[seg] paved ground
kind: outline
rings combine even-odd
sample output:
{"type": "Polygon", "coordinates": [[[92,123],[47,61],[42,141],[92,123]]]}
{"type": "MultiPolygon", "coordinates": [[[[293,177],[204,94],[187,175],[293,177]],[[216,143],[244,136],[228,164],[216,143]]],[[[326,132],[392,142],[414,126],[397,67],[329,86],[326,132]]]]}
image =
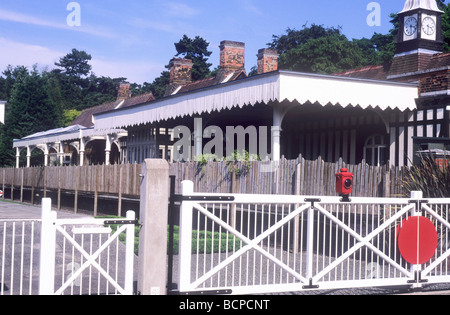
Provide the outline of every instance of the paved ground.
{"type": "MultiPolygon", "coordinates": [[[[41,219],[41,206],[35,206],[27,204],[23,204],[2,200],[0,200],[0,219],[41,219]]],[[[85,214],[74,214],[73,212],[63,211],[58,211],[58,218],[78,218],[89,217],[85,214]]]]}

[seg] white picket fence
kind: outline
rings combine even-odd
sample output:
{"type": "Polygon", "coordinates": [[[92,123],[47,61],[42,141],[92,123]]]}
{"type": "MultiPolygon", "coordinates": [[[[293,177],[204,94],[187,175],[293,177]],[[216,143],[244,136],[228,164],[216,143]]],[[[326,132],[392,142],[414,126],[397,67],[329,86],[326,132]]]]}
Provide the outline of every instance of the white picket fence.
{"type": "Polygon", "coordinates": [[[42,218],[38,220],[0,220],[0,295],[103,295],[114,294],[129,295],[133,294],[134,248],[134,232],[135,214],[131,210],[127,214],[127,220],[99,219],[88,218],[78,219],[57,219],[57,212],[51,211],[51,199],[43,199],[42,210],[42,218]],[[125,246],[119,240],[121,233],[125,233],[125,246]],[[110,225],[116,223],[118,227],[116,231],[112,231],[110,225]]]}
{"type": "MultiPolygon", "coordinates": [[[[253,294],[354,288],[402,286],[413,288],[419,288],[432,283],[450,283],[450,225],[448,218],[450,199],[423,199],[419,193],[408,199],[380,198],[351,198],[351,202],[344,202],[338,197],[317,197],[223,194],[224,195],[193,193],[193,182],[184,181],[181,211],[179,270],[179,289],[181,293],[201,294],[211,293],[234,294],[253,294]],[[399,249],[399,235],[412,217],[425,217],[436,229],[438,243],[432,257],[420,265],[408,263],[399,249]],[[222,244],[220,250],[209,250],[218,244],[222,244]],[[209,238],[200,236],[209,232],[209,238]]],[[[422,249],[424,234],[420,225],[417,240],[417,256],[422,249]]]]}

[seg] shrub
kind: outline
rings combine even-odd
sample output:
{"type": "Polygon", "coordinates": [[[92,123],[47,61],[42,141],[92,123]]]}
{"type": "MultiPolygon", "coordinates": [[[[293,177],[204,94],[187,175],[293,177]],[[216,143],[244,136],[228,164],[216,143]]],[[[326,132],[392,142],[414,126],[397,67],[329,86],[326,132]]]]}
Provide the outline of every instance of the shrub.
{"type": "Polygon", "coordinates": [[[425,198],[446,198],[450,197],[450,163],[437,163],[433,156],[429,157],[421,156],[419,164],[410,168],[406,175],[402,181],[402,184],[406,194],[409,196],[412,191],[422,191],[425,198]]]}

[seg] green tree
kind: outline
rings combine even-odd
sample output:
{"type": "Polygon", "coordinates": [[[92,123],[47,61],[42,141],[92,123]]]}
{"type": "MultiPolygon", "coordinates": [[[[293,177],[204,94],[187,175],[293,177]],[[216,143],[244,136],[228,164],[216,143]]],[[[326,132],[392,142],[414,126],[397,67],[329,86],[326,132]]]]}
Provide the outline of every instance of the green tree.
{"type": "Polygon", "coordinates": [[[213,53],[208,50],[209,43],[204,39],[198,36],[193,39],[189,38],[188,36],[184,35],[182,39],[177,43],[175,43],[175,47],[177,52],[176,56],[182,56],[187,59],[191,59],[194,63],[192,73],[192,79],[195,81],[203,79],[209,76],[211,72],[209,68],[213,65],[207,62],[209,56],[213,53]]]}
{"type": "Polygon", "coordinates": [[[89,62],[93,57],[84,51],[80,51],[76,49],[72,49],[72,52],[61,58],[60,57],[60,61],[55,63],[55,65],[63,69],[62,73],[70,77],[82,79],[83,77],[87,77],[90,73],[92,69],[91,65],[89,65],[89,62]]]}
{"type": "Polygon", "coordinates": [[[341,35],[340,29],[336,28],[326,28],[321,25],[312,24],[310,27],[303,26],[303,30],[299,30],[288,28],[285,35],[272,35],[272,42],[267,44],[270,48],[275,49],[281,54],[286,54],[289,50],[298,48],[301,45],[306,44],[309,40],[318,39],[324,37],[332,36],[337,35],[341,35]]]}
{"type": "Polygon", "coordinates": [[[10,65],[8,65],[6,69],[2,72],[5,77],[3,84],[3,89],[4,99],[1,100],[9,100],[11,96],[11,93],[15,84],[16,80],[24,75],[28,74],[28,69],[24,66],[18,66],[14,67],[10,65]]]}
{"type": "Polygon", "coordinates": [[[62,116],[62,127],[66,127],[70,125],[81,113],[81,111],[78,111],[74,109],[69,109],[71,110],[64,110],[62,116]]]}
{"type": "Polygon", "coordinates": [[[340,28],[329,28],[319,25],[314,24],[309,27],[305,27],[300,31],[288,28],[285,35],[275,36],[274,34],[272,42],[268,44],[271,48],[276,49],[280,54],[280,68],[289,70],[319,73],[331,73],[338,72],[362,66],[376,60],[373,44],[368,40],[356,42],[349,41],[341,32],[340,28]]]}
{"type": "MultiPolygon", "coordinates": [[[[208,63],[208,58],[213,52],[208,51],[209,43],[204,39],[198,36],[193,39],[190,38],[185,34],[180,41],[176,43],[174,43],[176,51],[176,57],[180,56],[187,59],[191,59],[194,63],[192,73],[192,80],[195,81],[210,77],[215,72],[211,72],[210,68],[212,64],[208,63]]],[[[151,83],[145,82],[142,86],[132,85],[133,91],[137,95],[145,93],[152,92],[155,98],[163,98],[170,80],[170,75],[169,71],[164,71],[151,83]]],[[[169,69],[168,64],[165,68],[169,69]]]]}
{"type": "Polygon", "coordinates": [[[439,7],[445,12],[443,16],[442,17],[442,27],[444,38],[444,51],[446,52],[450,51],[450,4],[444,5],[446,4],[439,4],[438,2],[439,7]]]}
{"type": "Polygon", "coordinates": [[[350,41],[343,35],[333,35],[310,39],[304,44],[300,45],[296,48],[291,49],[280,56],[280,68],[291,70],[306,72],[321,73],[325,74],[338,72],[358,67],[363,65],[363,61],[362,52],[358,45],[350,41]]]}
{"type": "Polygon", "coordinates": [[[87,108],[84,101],[84,97],[85,95],[84,90],[89,87],[90,81],[88,76],[93,68],[89,65],[89,61],[93,58],[87,53],[76,49],[72,49],[72,52],[63,57],[57,62],[55,64],[59,69],[52,70],[50,74],[58,80],[61,90],[62,96],[64,99],[65,109],[73,109],[81,110],[87,108]]]}
{"type": "Polygon", "coordinates": [[[119,84],[127,79],[123,77],[113,79],[109,77],[103,77],[105,76],[98,77],[92,73],[88,79],[88,85],[82,91],[82,98],[83,102],[78,106],[74,109],[81,110],[106,103],[115,101],[117,98],[117,92],[119,84]]]}
{"type": "Polygon", "coordinates": [[[155,79],[151,84],[149,83],[144,83],[143,90],[145,92],[152,92],[155,98],[160,98],[164,97],[166,89],[169,84],[170,79],[170,75],[169,71],[163,71],[160,76],[155,79]]]}
{"type": "Polygon", "coordinates": [[[15,155],[13,148],[13,139],[20,139],[35,133],[59,127],[60,120],[57,102],[55,101],[58,96],[58,91],[51,88],[52,82],[47,80],[46,76],[41,76],[35,68],[31,72],[21,73],[16,79],[7,108],[6,121],[1,140],[1,145],[0,160],[3,165],[14,165],[15,155]]]}

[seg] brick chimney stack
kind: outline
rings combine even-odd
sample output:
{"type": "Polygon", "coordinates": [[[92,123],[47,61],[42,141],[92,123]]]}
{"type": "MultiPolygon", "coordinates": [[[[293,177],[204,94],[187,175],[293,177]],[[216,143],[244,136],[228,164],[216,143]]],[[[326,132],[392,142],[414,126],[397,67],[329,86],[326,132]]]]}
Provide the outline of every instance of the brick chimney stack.
{"type": "Polygon", "coordinates": [[[117,101],[125,100],[131,97],[130,84],[125,82],[121,82],[119,87],[117,101]]]}
{"type": "Polygon", "coordinates": [[[278,70],[278,65],[279,55],[277,51],[276,50],[264,48],[259,50],[257,55],[258,59],[257,63],[258,67],[258,74],[261,74],[278,70]]]}
{"type": "Polygon", "coordinates": [[[165,96],[172,95],[180,86],[192,83],[192,72],[193,64],[192,60],[188,59],[178,58],[174,58],[169,62],[170,70],[170,78],[169,85],[166,91],[165,96]]]}
{"type": "Polygon", "coordinates": [[[184,85],[187,84],[192,83],[192,72],[193,64],[192,60],[188,59],[177,58],[173,58],[170,62],[170,84],[184,85]]]}
{"type": "Polygon", "coordinates": [[[220,50],[220,70],[233,71],[245,70],[245,43],[232,41],[222,41],[219,46],[220,50]]]}

